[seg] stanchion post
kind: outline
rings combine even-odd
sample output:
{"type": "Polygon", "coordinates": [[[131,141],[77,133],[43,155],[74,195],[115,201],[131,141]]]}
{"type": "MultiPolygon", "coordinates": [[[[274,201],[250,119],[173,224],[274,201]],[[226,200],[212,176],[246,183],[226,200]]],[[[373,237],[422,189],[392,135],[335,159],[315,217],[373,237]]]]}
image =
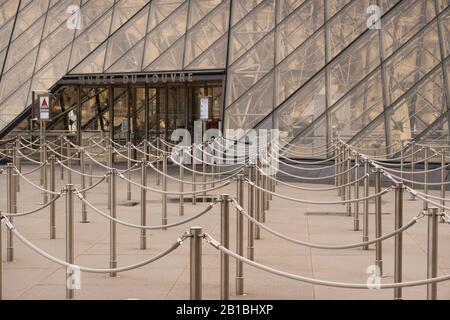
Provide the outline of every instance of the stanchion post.
{"type": "MultiPolygon", "coordinates": [[[[429,186],[428,185],[428,179],[429,161],[429,151],[430,151],[429,147],[425,147],[424,172],[424,192],[426,195],[427,198],[429,186]]],[[[423,210],[428,210],[428,202],[424,200],[423,203],[423,210]]]]}
{"type": "MultiPolygon", "coordinates": [[[[60,136],[60,160],[61,162],[64,161],[63,157],[65,148],[64,147],[64,140],[63,136],[60,136]]],[[[64,180],[64,168],[61,164],[60,169],[61,169],[60,174],[60,179],[63,180],[64,180]]]]}
{"type": "MultiPolygon", "coordinates": [[[[56,227],[55,206],[55,202],[52,202],[50,206],[50,239],[56,239],[56,227]]],[[[49,157],[50,163],[50,191],[55,192],[56,184],[55,160],[55,156],[53,155],[49,157]]],[[[52,195],[53,199],[54,195],[52,195]]]]}
{"type": "MultiPolygon", "coordinates": [[[[410,177],[412,182],[411,184],[411,188],[414,189],[415,185],[414,180],[415,182],[415,172],[414,174],[415,168],[415,142],[413,139],[411,142],[411,173],[410,177]]],[[[415,201],[415,196],[411,191],[410,196],[410,201],[415,201]]]]}
{"type": "MultiPolygon", "coordinates": [[[[147,192],[146,188],[141,187],[141,226],[145,226],[147,222],[147,192]]],[[[141,162],[142,163],[141,172],[141,185],[145,187],[147,186],[147,165],[146,158],[144,157],[141,162]]],[[[147,239],[146,230],[141,228],[140,233],[140,249],[143,250],[147,249],[147,239]]]]}
{"type": "Polygon", "coordinates": [[[335,161],[336,161],[336,171],[337,183],[337,187],[339,187],[337,190],[337,196],[341,197],[342,191],[340,187],[341,185],[341,158],[342,154],[341,149],[341,144],[337,145],[337,153],[335,161]]]}
{"type": "MultiPolygon", "coordinates": [[[[12,151],[14,152],[13,161],[14,166],[15,166],[20,173],[21,170],[21,159],[19,155],[18,156],[18,152],[20,149],[20,141],[18,138],[15,143],[15,149],[12,151]]],[[[15,180],[17,192],[20,192],[20,178],[18,174],[16,177],[16,182],[15,180]]]]}
{"type": "MultiPolygon", "coordinates": [[[[70,264],[74,264],[74,186],[69,183],[66,187],[66,262],[70,264]]],[[[66,299],[74,299],[74,289],[69,288],[68,284],[72,275],[66,270],[66,299]]]]}
{"type": "Polygon", "coordinates": [[[156,184],[158,187],[161,183],[160,176],[159,170],[160,172],[160,158],[161,154],[160,149],[161,146],[160,137],[157,137],[156,142],[156,152],[157,160],[156,164],[157,168],[156,177],[156,184]]]}
{"type": "MultiPolygon", "coordinates": [[[[226,194],[221,195],[221,243],[223,247],[229,249],[229,235],[230,231],[229,224],[229,209],[230,197],[226,194]]],[[[229,256],[222,252],[220,253],[221,269],[221,292],[220,296],[221,300],[229,300],[229,256]]]]}
{"type": "MultiPolygon", "coordinates": [[[[43,165],[42,170],[43,174],[42,179],[43,185],[42,183],[43,189],[47,190],[48,186],[48,172],[47,167],[48,169],[47,152],[47,144],[45,143],[43,147],[43,165]]],[[[48,193],[44,191],[43,192],[43,203],[44,205],[48,203],[48,193]]]]}
{"type": "MultiPolygon", "coordinates": [[[[83,149],[82,148],[79,154],[80,158],[80,162],[81,176],[80,175],[81,183],[81,189],[84,190],[86,189],[86,179],[85,170],[86,166],[85,159],[85,150],[83,149]]],[[[81,223],[88,223],[87,208],[85,202],[82,202],[82,219],[81,223]]],[[[85,191],[83,191],[82,194],[83,198],[86,199],[87,195],[85,191]]]]}
{"type": "MultiPolygon", "coordinates": [[[[427,278],[429,279],[436,278],[438,274],[438,221],[439,209],[435,207],[430,207],[428,210],[428,230],[427,253],[427,278]]],[[[427,285],[427,300],[437,300],[437,283],[431,283],[427,285]]]]}
{"type": "Polygon", "coordinates": [[[128,178],[127,185],[127,200],[130,201],[131,201],[132,194],[131,193],[131,171],[130,171],[132,166],[131,159],[132,154],[131,149],[131,143],[130,140],[127,144],[127,180],[128,178]]]}
{"type": "MultiPolygon", "coordinates": [[[[363,205],[363,242],[368,242],[369,240],[369,221],[370,223],[369,216],[369,199],[365,199],[363,205]]],[[[370,163],[368,159],[367,158],[364,162],[364,172],[366,176],[364,179],[364,198],[368,198],[369,197],[370,187],[370,163]]],[[[370,249],[368,245],[362,247],[362,249],[366,251],[370,249]]]]}
{"type": "Polygon", "coordinates": [[[345,173],[347,164],[347,146],[344,145],[342,148],[342,154],[341,171],[340,176],[341,174],[341,198],[343,201],[346,200],[346,186],[345,188],[346,181],[346,177],[345,173]]]}
{"type": "Polygon", "coordinates": [[[190,232],[190,300],[202,300],[202,251],[203,231],[201,227],[191,227],[190,232]]]}
{"type": "MultiPolygon", "coordinates": [[[[375,236],[378,240],[382,235],[382,198],[379,194],[375,199],[375,236]]],[[[380,241],[376,243],[376,257],[375,264],[379,269],[381,277],[383,275],[383,271],[382,248],[382,242],[380,241]]],[[[377,168],[376,173],[375,194],[381,193],[382,185],[382,174],[381,169],[377,168]]]]}
{"type": "Polygon", "coordinates": [[[184,194],[183,196],[184,190],[184,169],[185,149],[181,147],[180,151],[180,155],[179,159],[180,163],[179,168],[179,181],[180,179],[179,186],[179,190],[180,194],[179,199],[179,216],[184,216],[184,194]]]}
{"type": "MultiPolygon", "coordinates": [[[[351,182],[351,178],[352,174],[351,169],[352,160],[351,156],[351,152],[350,148],[348,148],[347,153],[347,166],[346,170],[348,171],[346,174],[346,184],[348,184],[346,194],[346,200],[352,200],[352,190],[350,182],[351,182]]],[[[352,215],[352,208],[351,203],[346,203],[346,208],[347,216],[351,217],[352,215]]]]}
{"type": "MultiPolygon", "coordinates": [[[[255,217],[258,222],[261,222],[261,203],[260,199],[261,195],[260,191],[258,188],[254,188],[255,196],[255,203],[254,207],[255,211],[255,217]]],[[[255,183],[257,187],[260,187],[260,177],[261,177],[259,169],[255,166],[255,183]]],[[[255,224],[254,226],[255,230],[254,232],[255,238],[255,240],[260,240],[260,228],[259,226],[255,224]]]]}
{"type": "MultiPolygon", "coordinates": [[[[207,174],[206,176],[207,170],[207,166],[205,150],[206,147],[204,143],[202,146],[201,152],[202,150],[202,159],[203,177],[203,188],[206,189],[207,187],[207,174]]],[[[204,192],[203,193],[203,197],[202,201],[203,203],[207,202],[207,198],[206,200],[207,195],[206,191],[204,192]]]]}
{"type": "MultiPolygon", "coordinates": [[[[92,159],[90,158],[88,159],[89,175],[89,185],[90,187],[93,186],[93,172],[92,159]]],[[[92,155],[93,151],[92,153],[93,146],[92,145],[92,141],[90,138],[89,143],[89,151],[92,155]]]]}
{"type": "MultiPolygon", "coordinates": [[[[70,141],[68,140],[66,141],[67,155],[68,159],[67,161],[67,165],[70,169],[71,167],[71,148],[70,141]]],[[[68,184],[72,184],[72,172],[69,170],[67,170],[68,182],[68,184]]]]}
{"type": "MultiPolygon", "coordinates": [[[[6,167],[7,173],[7,212],[12,214],[16,213],[15,197],[14,178],[14,166],[9,162],[6,167]]],[[[13,262],[14,258],[14,251],[13,234],[11,230],[7,229],[7,262],[13,262]]],[[[12,224],[13,218],[11,216],[9,219],[12,224]]]]}
{"type": "Polygon", "coordinates": [[[195,193],[196,191],[196,146],[195,142],[192,146],[192,188],[193,193],[192,198],[192,204],[195,205],[197,204],[197,197],[195,193]]]}
{"type": "MultiPolygon", "coordinates": [[[[446,196],[446,154],[444,150],[442,150],[441,153],[441,200],[442,198],[441,203],[442,208],[441,210],[444,215],[446,212],[445,208],[446,204],[445,198],[446,196]]],[[[443,218],[442,220],[441,218],[441,222],[444,222],[443,218]]]]}
{"type": "MultiPolygon", "coordinates": [[[[117,268],[117,235],[116,222],[111,220],[110,223],[110,268],[112,269],[117,268]]],[[[110,190],[111,198],[110,211],[110,215],[113,219],[117,218],[116,205],[116,170],[111,168],[110,173],[110,190]]],[[[118,273],[111,272],[109,277],[116,277],[118,273]]]]}
{"type": "Polygon", "coordinates": [[[0,211],[0,301],[3,300],[3,260],[1,257],[3,257],[3,251],[2,236],[2,232],[3,226],[1,214],[2,214],[1,209],[0,211]]]}
{"type": "MultiPolygon", "coordinates": [[[[241,212],[240,213],[238,209],[236,223],[236,253],[241,256],[244,256],[244,218],[241,212]]],[[[235,287],[237,296],[244,294],[244,269],[243,262],[236,260],[236,285],[235,287]]],[[[242,174],[237,176],[237,181],[236,198],[239,204],[239,205],[243,207],[244,199],[244,177],[242,174]]]]}
{"type": "MultiPolygon", "coordinates": [[[[335,182],[335,187],[339,186],[338,185],[338,157],[339,153],[337,143],[335,143],[334,146],[334,164],[335,182]]],[[[339,194],[339,190],[338,188],[338,192],[339,194]]]]}
{"type": "MultiPolygon", "coordinates": [[[[403,233],[399,233],[395,235],[394,244],[394,283],[402,283],[403,259],[403,233]]],[[[396,186],[395,195],[395,231],[403,227],[403,196],[404,186],[401,182],[396,186]]],[[[394,288],[394,300],[402,300],[402,288],[394,288]]]]}
{"type": "Polygon", "coordinates": [[[403,181],[404,173],[403,175],[404,167],[404,156],[405,144],[403,139],[401,142],[400,160],[400,176],[402,181],[403,181]]]}
{"type": "MultiPolygon", "coordinates": [[[[354,197],[355,199],[359,199],[360,189],[360,182],[356,181],[359,179],[359,167],[360,169],[359,161],[359,157],[360,156],[356,155],[355,160],[355,167],[354,174],[355,178],[354,191],[354,197]]],[[[360,225],[359,215],[359,211],[360,203],[355,201],[354,206],[354,231],[359,231],[360,228],[359,223],[360,225]]]]}
{"type": "MultiPolygon", "coordinates": [[[[106,161],[106,165],[108,168],[112,168],[112,148],[111,141],[109,140],[104,142],[106,143],[106,156],[107,157],[106,161]]],[[[107,208],[110,209],[111,209],[111,175],[108,175],[106,179],[106,181],[109,186],[108,191],[108,195],[107,208]]]]}
{"type": "MultiPolygon", "coordinates": [[[[168,160],[166,154],[164,154],[163,159],[163,174],[164,172],[162,179],[162,192],[163,190],[162,197],[162,225],[164,226],[168,224],[167,209],[167,198],[168,196],[166,192],[167,192],[167,177],[168,171],[167,164],[168,160]]],[[[165,227],[163,230],[167,230],[165,227]]]]}
{"type": "MultiPolygon", "coordinates": [[[[255,169],[254,165],[250,165],[248,169],[249,175],[248,179],[250,183],[247,184],[248,190],[248,213],[253,219],[254,217],[255,195],[254,190],[254,186],[250,184],[254,181],[255,169]]],[[[247,249],[247,256],[250,260],[254,261],[254,224],[249,219],[248,224],[248,231],[247,242],[248,240],[247,249]]]]}

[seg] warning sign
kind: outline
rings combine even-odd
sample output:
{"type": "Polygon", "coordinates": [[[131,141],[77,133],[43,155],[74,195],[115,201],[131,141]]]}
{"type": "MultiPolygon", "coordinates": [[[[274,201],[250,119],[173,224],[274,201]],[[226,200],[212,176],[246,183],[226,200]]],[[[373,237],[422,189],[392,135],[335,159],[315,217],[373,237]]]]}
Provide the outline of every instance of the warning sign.
{"type": "Polygon", "coordinates": [[[50,120],[50,97],[47,95],[41,95],[43,96],[39,96],[39,110],[40,120],[47,121],[45,120],[50,120]]]}

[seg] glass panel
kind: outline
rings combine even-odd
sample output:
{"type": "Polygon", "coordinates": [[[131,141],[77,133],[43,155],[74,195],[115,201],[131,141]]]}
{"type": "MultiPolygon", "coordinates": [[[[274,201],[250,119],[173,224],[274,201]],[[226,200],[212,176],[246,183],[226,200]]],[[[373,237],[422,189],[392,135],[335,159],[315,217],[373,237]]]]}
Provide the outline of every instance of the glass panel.
{"type": "Polygon", "coordinates": [[[446,111],[445,104],[445,96],[443,88],[443,81],[442,70],[438,69],[418,87],[408,93],[407,97],[398,102],[389,112],[391,141],[396,141],[407,140],[414,138],[422,132],[436,120],[446,111]]]}
{"type": "Polygon", "coordinates": [[[268,75],[254,87],[226,110],[225,129],[244,129],[242,130],[252,129],[260,121],[272,111],[273,107],[273,91],[274,75],[272,73],[268,75]]]}
{"type": "MultiPolygon", "coordinates": [[[[329,128],[336,126],[341,138],[345,141],[349,140],[367,126],[383,112],[383,98],[381,73],[379,69],[375,74],[371,76],[365,81],[359,85],[353,90],[342,100],[332,108],[329,113],[330,124],[329,128]]],[[[331,130],[329,130],[329,134],[331,134],[331,130]]]]}
{"type": "Polygon", "coordinates": [[[0,27],[4,25],[14,17],[17,11],[19,0],[10,0],[3,2],[0,8],[0,27]]]}
{"type": "Polygon", "coordinates": [[[364,153],[369,156],[373,156],[377,157],[381,156],[386,155],[386,145],[385,128],[384,117],[379,117],[376,121],[372,122],[370,126],[365,129],[351,144],[357,148],[364,149],[364,153]]]}
{"type": "Polygon", "coordinates": [[[439,6],[439,10],[442,11],[446,9],[446,8],[450,6],[450,0],[438,0],[439,6]]]}
{"type": "Polygon", "coordinates": [[[262,2],[262,0],[247,0],[245,1],[233,1],[232,18],[232,25],[234,25],[238,22],[252,10],[262,2]]]}
{"type": "Polygon", "coordinates": [[[241,56],[256,44],[261,39],[273,29],[275,24],[275,0],[265,0],[264,3],[253,11],[244,19],[231,30],[230,41],[230,64],[237,60],[241,56]]]}
{"type": "MultiPolygon", "coordinates": [[[[98,20],[103,19],[102,17],[106,11],[112,7],[114,3],[114,0],[89,0],[82,6],[81,11],[81,29],[77,31],[77,36],[85,31],[94,23],[99,24],[98,20]]],[[[107,33],[109,33],[109,24],[107,33]]],[[[112,9],[109,13],[111,16],[112,9]]]]}
{"type": "Polygon", "coordinates": [[[319,28],[323,25],[324,19],[323,0],[311,0],[306,3],[280,24],[277,28],[277,64],[286,57],[300,45],[319,28]]]}
{"type": "Polygon", "coordinates": [[[280,104],[285,100],[296,90],[301,87],[304,83],[312,77],[325,65],[324,34],[323,29],[306,42],[285,60],[276,68],[277,103],[278,106],[280,104]]]}
{"type": "Polygon", "coordinates": [[[151,4],[151,10],[149,22],[148,27],[148,31],[152,30],[170,15],[186,1],[184,0],[169,0],[171,1],[163,0],[153,0],[151,4]]]}
{"type": "Polygon", "coordinates": [[[296,9],[302,5],[305,1],[306,0],[279,0],[277,3],[278,7],[278,11],[277,22],[281,22],[283,20],[296,9]]]}
{"type": "Polygon", "coordinates": [[[226,34],[214,44],[206,51],[201,54],[194,62],[187,67],[187,69],[201,69],[224,69],[226,66],[226,62],[227,42],[228,38],[226,34]]]}
{"type": "Polygon", "coordinates": [[[133,99],[134,105],[132,105],[132,110],[133,114],[132,114],[134,133],[134,138],[136,142],[144,140],[146,136],[145,133],[145,88],[138,87],[140,88],[132,88],[133,99]]]}
{"type": "Polygon", "coordinates": [[[417,1],[408,1],[404,2],[399,6],[387,17],[383,21],[384,28],[381,29],[384,33],[385,51],[384,56],[388,57],[403,44],[412,37],[435,16],[436,10],[435,12],[434,1],[426,0],[419,0],[417,1]]]}
{"type": "Polygon", "coordinates": [[[283,105],[276,111],[274,116],[278,124],[278,128],[280,131],[280,138],[285,141],[289,142],[296,138],[300,134],[314,121],[320,117],[326,111],[325,96],[325,73],[323,72],[303,87],[300,91],[293,96],[283,105]]]}
{"type": "Polygon", "coordinates": [[[188,8],[188,3],[186,3],[178,9],[167,19],[154,29],[151,33],[147,35],[144,57],[144,63],[143,68],[145,69],[162,54],[166,50],[178,40],[186,31],[186,27],[188,8]]]}
{"type": "Polygon", "coordinates": [[[397,4],[401,0],[381,0],[381,8],[383,13],[385,13],[391,9],[393,8],[393,6],[397,4]]]}
{"type": "Polygon", "coordinates": [[[12,28],[14,21],[15,20],[10,20],[10,22],[8,23],[0,29],[0,51],[7,47],[8,44],[10,39],[12,28]]]}
{"type": "MultiPolygon", "coordinates": [[[[122,132],[122,124],[125,119],[129,120],[129,96],[127,88],[114,87],[113,91],[114,91],[113,97],[114,95],[114,104],[113,113],[114,117],[113,122],[114,134],[114,138],[118,143],[124,144],[127,136],[125,132],[122,132]]],[[[120,156],[117,160],[122,160],[120,156]]]]}
{"type": "Polygon", "coordinates": [[[183,55],[185,44],[184,46],[185,40],[183,36],[172,46],[168,49],[154,62],[144,70],[149,71],[161,71],[178,70],[182,70],[183,64],[183,55]]]}
{"type": "Polygon", "coordinates": [[[355,1],[337,14],[328,24],[331,58],[333,58],[344,49],[365,30],[367,29],[367,21],[368,17],[367,10],[373,0],[358,0],[360,1],[355,1]]]}
{"type": "Polygon", "coordinates": [[[341,97],[346,94],[349,90],[366,76],[379,65],[380,62],[379,37],[377,32],[370,32],[365,35],[350,47],[336,60],[330,65],[330,74],[331,90],[330,94],[331,104],[333,104],[341,97]]]}
{"type": "Polygon", "coordinates": [[[106,43],[96,50],[90,55],[80,64],[74,69],[70,72],[76,74],[101,73],[102,73],[103,69],[104,62],[106,50],[106,43]]]}
{"type": "Polygon", "coordinates": [[[298,153],[298,147],[302,148],[302,153],[303,157],[308,158],[326,158],[326,156],[317,156],[317,154],[323,152],[324,148],[323,147],[327,142],[326,117],[322,117],[321,119],[292,141],[287,141],[283,139],[287,137],[282,137],[280,131],[280,140],[283,146],[283,141],[285,143],[289,142],[294,146],[290,146],[285,149],[280,150],[280,154],[285,156],[292,157],[291,153],[292,154],[298,153]]]}
{"type": "Polygon", "coordinates": [[[19,13],[14,31],[14,38],[18,37],[18,36],[28,28],[36,21],[46,12],[48,8],[49,2],[48,0],[33,0],[29,5],[19,12],[19,13]]]}
{"type": "Polygon", "coordinates": [[[351,1],[349,0],[331,0],[333,1],[324,0],[328,2],[327,19],[329,19],[332,17],[348,3],[351,1]]]}
{"type": "Polygon", "coordinates": [[[443,35],[442,33],[444,48],[444,56],[446,57],[450,55],[450,10],[448,10],[440,19],[441,28],[443,35]]]}
{"type": "MultiPolygon", "coordinates": [[[[108,37],[111,20],[112,9],[107,14],[93,25],[85,32],[76,39],[73,44],[73,50],[69,69],[73,69],[80,61],[88,56],[92,52],[108,37]]],[[[103,68],[103,62],[102,65],[103,68]]]]}
{"type": "MultiPolygon", "coordinates": [[[[432,129],[428,132],[421,138],[419,139],[419,143],[438,147],[441,146],[448,146],[450,143],[449,127],[449,123],[448,114],[445,116],[435,124],[433,125],[432,129]]],[[[448,153],[448,148],[445,149],[448,153]]]]}
{"type": "Polygon", "coordinates": [[[202,19],[205,17],[215,8],[223,1],[221,0],[198,0],[196,1],[190,1],[190,12],[189,23],[188,28],[190,29],[202,19]]]}
{"type": "Polygon", "coordinates": [[[394,55],[386,64],[386,75],[389,91],[389,101],[392,103],[402,95],[434,67],[440,62],[440,55],[438,35],[435,22],[433,24],[420,34],[410,43],[399,52],[394,55]]]}
{"type": "Polygon", "coordinates": [[[148,5],[145,10],[141,10],[133,19],[128,22],[122,27],[108,40],[108,44],[105,65],[105,70],[109,68],[112,64],[125,54],[126,54],[129,49],[139,42],[145,35],[145,30],[147,25],[148,11],[148,5]]]}
{"type": "Polygon", "coordinates": [[[228,28],[229,14],[229,5],[230,1],[227,0],[213,12],[196,26],[188,32],[187,37],[185,60],[184,65],[188,65],[203,52],[205,51],[223,35],[224,35],[228,28]]]}
{"type": "Polygon", "coordinates": [[[4,128],[7,124],[17,116],[25,107],[27,103],[27,99],[29,91],[30,85],[30,81],[25,82],[18,90],[5,101],[0,105],[0,129],[4,128]]]}
{"type": "Polygon", "coordinates": [[[237,99],[247,90],[253,85],[257,83],[264,75],[271,71],[274,65],[274,33],[272,32],[241,58],[229,68],[228,85],[228,106],[237,99]]]}
{"type": "Polygon", "coordinates": [[[144,45],[144,38],[139,43],[129,50],[128,50],[126,54],[111,66],[106,72],[133,72],[133,71],[137,72],[141,71],[143,55],[144,45]]]}
{"type": "Polygon", "coordinates": [[[0,102],[6,99],[13,91],[19,87],[28,80],[29,80],[32,75],[34,65],[36,60],[37,48],[35,48],[23,59],[5,74],[2,77],[0,84],[0,102]]]}
{"type": "MultiPolygon", "coordinates": [[[[46,25],[44,29],[43,38],[45,38],[53,31],[59,26],[63,24],[65,25],[67,21],[72,15],[73,13],[68,12],[68,6],[75,6],[80,7],[80,0],[60,0],[49,10],[47,16],[46,25]]],[[[67,32],[70,29],[66,28],[67,32]]]]}
{"type": "MultiPolygon", "coordinates": [[[[114,12],[113,16],[114,18],[112,26],[111,34],[115,32],[120,27],[129,20],[132,16],[146,5],[148,1],[144,0],[122,0],[114,6],[114,12]]],[[[145,25],[142,30],[147,29],[145,25]]],[[[149,12],[145,10],[148,13],[149,12]]]]}

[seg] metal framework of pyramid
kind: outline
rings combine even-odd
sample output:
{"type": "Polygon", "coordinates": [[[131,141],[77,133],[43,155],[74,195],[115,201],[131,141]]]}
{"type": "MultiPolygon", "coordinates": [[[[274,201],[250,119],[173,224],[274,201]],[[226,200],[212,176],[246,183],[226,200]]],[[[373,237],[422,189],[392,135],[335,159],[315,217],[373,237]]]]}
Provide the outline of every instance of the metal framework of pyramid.
{"type": "Polygon", "coordinates": [[[332,128],[336,127],[343,139],[366,149],[381,150],[397,141],[412,138],[430,143],[449,139],[450,69],[450,0],[163,0],[0,0],[0,130],[31,104],[31,91],[46,91],[66,74],[184,71],[189,70],[226,70],[224,129],[280,128],[282,141],[309,148],[314,153],[314,146],[321,146],[331,139],[332,128]],[[382,20],[370,25],[369,21],[376,11],[377,7],[382,20]]]}

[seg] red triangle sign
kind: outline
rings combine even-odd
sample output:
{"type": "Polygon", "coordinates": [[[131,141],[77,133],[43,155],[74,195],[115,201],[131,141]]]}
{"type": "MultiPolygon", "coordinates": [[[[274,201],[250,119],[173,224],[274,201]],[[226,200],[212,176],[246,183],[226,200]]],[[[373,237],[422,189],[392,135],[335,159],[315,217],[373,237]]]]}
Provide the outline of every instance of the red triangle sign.
{"type": "Polygon", "coordinates": [[[44,108],[48,108],[47,99],[45,98],[43,99],[42,108],[46,109],[44,108]]]}

